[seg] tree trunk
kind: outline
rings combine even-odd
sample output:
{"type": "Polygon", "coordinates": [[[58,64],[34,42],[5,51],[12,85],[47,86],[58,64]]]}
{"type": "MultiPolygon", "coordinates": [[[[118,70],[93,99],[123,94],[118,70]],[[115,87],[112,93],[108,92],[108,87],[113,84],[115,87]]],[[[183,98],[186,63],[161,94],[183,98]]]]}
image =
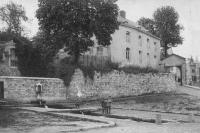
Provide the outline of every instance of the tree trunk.
{"type": "Polygon", "coordinates": [[[167,52],[168,48],[166,43],[165,45],[164,50],[164,57],[167,58],[168,54],[167,52]]]}

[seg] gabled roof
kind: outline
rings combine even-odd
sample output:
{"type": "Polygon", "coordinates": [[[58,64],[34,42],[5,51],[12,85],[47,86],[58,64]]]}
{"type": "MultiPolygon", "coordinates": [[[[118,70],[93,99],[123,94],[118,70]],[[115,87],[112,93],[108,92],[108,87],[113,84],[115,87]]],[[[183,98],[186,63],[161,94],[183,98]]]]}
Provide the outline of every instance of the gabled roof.
{"type": "Polygon", "coordinates": [[[175,66],[180,66],[186,63],[186,61],[184,57],[174,54],[169,55],[167,58],[166,58],[161,61],[161,65],[162,64],[165,66],[170,66],[168,67],[175,66]]]}
{"type": "MultiPolygon", "coordinates": [[[[184,60],[185,60],[187,59],[179,55],[175,54],[172,54],[170,55],[166,58],[173,56],[175,56],[184,60]]],[[[163,60],[164,60],[164,59],[163,58],[163,60]]]]}
{"type": "Polygon", "coordinates": [[[128,19],[124,18],[120,16],[118,16],[118,22],[120,22],[120,25],[123,26],[134,29],[145,34],[150,36],[156,39],[160,40],[160,38],[155,36],[155,35],[152,34],[146,29],[142,26],[128,19]]]}

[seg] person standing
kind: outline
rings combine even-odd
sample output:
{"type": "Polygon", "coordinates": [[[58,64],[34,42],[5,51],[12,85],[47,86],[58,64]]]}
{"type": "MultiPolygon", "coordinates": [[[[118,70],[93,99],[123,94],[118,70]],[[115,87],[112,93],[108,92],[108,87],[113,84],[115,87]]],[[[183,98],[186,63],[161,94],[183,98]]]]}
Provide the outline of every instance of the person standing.
{"type": "Polygon", "coordinates": [[[107,100],[107,114],[111,114],[111,109],[112,99],[110,95],[107,100]]]}
{"type": "Polygon", "coordinates": [[[106,103],[104,99],[101,101],[102,111],[103,116],[105,113],[106,115],[106,103]]]}

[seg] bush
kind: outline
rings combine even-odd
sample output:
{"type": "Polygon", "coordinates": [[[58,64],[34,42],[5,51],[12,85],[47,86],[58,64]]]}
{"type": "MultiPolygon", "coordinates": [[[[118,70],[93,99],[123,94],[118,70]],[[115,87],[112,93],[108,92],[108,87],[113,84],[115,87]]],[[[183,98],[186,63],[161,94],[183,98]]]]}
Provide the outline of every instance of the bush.
{"type": "Polygon", "coordinates": [[[75,69],[77,69],[78,68],[82,70],[84,77],[88,77],[93,80],[94,79],[95,71],[98,72],[102,73],[100,74],[108,73],[114,70],[120,71],[124,71],[126,73],[136,74],[143,73],[158,73],[158,71],[150,67],[142,68],[138,66],[130,66],[122,67],[120,68],[118,63],[114,63],[110,62],[108,63],[103,67],[95,66],[91,64],[92,65],[86,66],[85,66],[81,64],[73,64],[69,57],[62,59],[55,69],[56,77],[63,79],[64,82],[66,86],[69,86],[72,79],[73,73],[74,75],[75,69]]]}
{"type": "Polygon", "coordinates": [[[117,70],[124,71],[126,73],[136,74],[145,73],[158,73],[158,70],[154,69],[150,67],[142,67],[144,68],[137,66],[127,66],[120,68],[117,70]]]}

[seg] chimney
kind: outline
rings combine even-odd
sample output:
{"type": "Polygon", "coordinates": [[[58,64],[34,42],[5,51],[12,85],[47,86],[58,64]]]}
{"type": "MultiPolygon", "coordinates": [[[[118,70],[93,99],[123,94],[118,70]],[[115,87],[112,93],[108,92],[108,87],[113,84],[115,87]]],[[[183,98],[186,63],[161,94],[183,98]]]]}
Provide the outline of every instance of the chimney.
{"type": "Polygon", "coordinates": [[[123,10],[122,9],[119,13],[122,18],[126,18],[126,12],[123,10]]]}

